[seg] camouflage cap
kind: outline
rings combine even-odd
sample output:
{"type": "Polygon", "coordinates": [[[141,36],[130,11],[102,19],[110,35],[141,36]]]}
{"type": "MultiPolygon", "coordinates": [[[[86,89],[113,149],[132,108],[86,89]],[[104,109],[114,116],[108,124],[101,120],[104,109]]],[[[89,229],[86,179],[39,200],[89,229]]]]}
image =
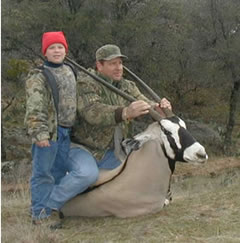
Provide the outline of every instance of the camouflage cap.
{"type": "Polygon", "coordinates": [[[120,48],[118,46],[110,44],[108,44],[99,48],[96,52],[96,61],[103,60],[110,60],[119,57],[127,58],[127,56],[121,54],[120,48]]]}

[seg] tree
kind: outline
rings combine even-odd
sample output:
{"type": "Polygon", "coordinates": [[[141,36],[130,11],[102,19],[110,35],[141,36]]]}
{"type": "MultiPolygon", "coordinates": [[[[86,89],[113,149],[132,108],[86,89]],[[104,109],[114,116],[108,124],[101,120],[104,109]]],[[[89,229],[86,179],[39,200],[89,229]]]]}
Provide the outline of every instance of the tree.
{"type": "Polygon", "coordinates": [[[214,74],[217,79],[216,86],[225,87],[225,91],[228,90],[228,104],[229,108],[226,128],[225,130],[224,143],[226,152],[230,150],[232,134],[236,119],[239,114],[240,74],[240,68],[239,64],[240,56],[240,48],[239,44],[240,40],[240,33],[239,29],[240,23],[240,6],[239,1],[233,0],[228,1],[220,0],[213,0],[209,1],[206,1],[199,13],[202,14],[198,16],[198,36],[201,49],[201,55],[204,61],[213,68],[211,73],[214,72],[214,74]]]}
{"type": "Polygon", "coordinates": [[[34,0],[2,0],[2,77],[4,86],[9,83],[9,69],[13,75],[16,70],[11,70],[11,60],[19,61],[26,61],[34,66],[36,59],[43,59],[41,52],[41,37],[43,32],[61,30],[65,32],[69,45],[69,56],[74,58],[78,63],[86,67],[93,67],[97,48],[105,44],[111,43],[119,45],[123,53],[129,57],[125,64],[156,90],[160,97],[168,97],[171,101],[177,114],[183,114],[189,118],[200,119],[207,121],[216,120],[226,126],[225,141],[226,147],[230,146],[233,131],[239,108],[239,84],[240,66],[238,65],[240,52],[239,39],[240,31],[239,0],[231,0],[227,1],[221,0],[163,0],[159,1],[149,0],[48,0],[41,1],[34,0]]]}

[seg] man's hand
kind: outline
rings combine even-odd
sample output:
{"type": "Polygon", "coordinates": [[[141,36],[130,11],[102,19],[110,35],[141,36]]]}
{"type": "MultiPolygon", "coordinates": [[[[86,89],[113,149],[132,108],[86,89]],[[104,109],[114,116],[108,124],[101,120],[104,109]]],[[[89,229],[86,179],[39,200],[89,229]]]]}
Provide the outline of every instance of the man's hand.
{"type": "Polygon", "coordinates": [[[170,110],[171,111],[172,111],[172,107],[170,102],[165,98],[163,98],[160,103],[156,103],[155,110],[159,113],[160,113],[161,116],[164,117],[166,116],[163,110],[166,109],[170,110]]]}
{"type": "Polygon", "coordinates": [[[50,145],[49,140],[44,140],[36,142],[36,145],[40,147],[50,147],[50,145]]]}
{"type": "MultiPolygon", "coordinates": [[[[123,110],[122,115],[123,120],[130,120],[145,114],[149,113],[149,110],[151,107],[148,103],[142,100],[132,102],[127,108],[126,106],[123,110]]],[[[167,109],[172,110],[172,107],[170,102],[165,98],[163,98],[160,103],[156,103],[155,108],[156,111],[158,112],[164,117],[166,116],[163,111],[163,109],[167,109]]]]}
{"type": "Polygon", "coordinates": [[[161,99],[161,101],[159,105],[160,105],[160,108],[172,110],[172,107],[170,102],[165,98],[161,99]]]}
{"type": "Polygon", "coordinates": [[[145,114],[149,113],[149,109],[152,107],[149,104],[144,101],[140,100],[132,102],[129,106],[124,108],[123,110],[123,114],[122,116],[123,120],[130,120],[145,114]]]}

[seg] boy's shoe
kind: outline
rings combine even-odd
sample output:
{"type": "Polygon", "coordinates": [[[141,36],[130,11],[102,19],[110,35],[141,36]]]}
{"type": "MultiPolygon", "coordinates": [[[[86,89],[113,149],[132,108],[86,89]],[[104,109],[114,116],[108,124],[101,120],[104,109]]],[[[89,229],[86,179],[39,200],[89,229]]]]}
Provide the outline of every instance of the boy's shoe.
{"type": "Polygon", "coordinates": [[[32,221],[33,225],[37,225],[46,226],[50,228],[51,230],[55,230],[60,229],[62,228],[63,220],[62,214],[60,218],[60,213],[57,211],[52,211],[52,214],[49,216],[45,218],[41,219],[33,219],[32,221]]]}
{"type": "MultiPolygon", "coordinates": [[[[46,221],[49,216],[48,214],[47,216],[46,210],[43,208],[38,216],[33,216],[32,214],[32,224],[35,225],[40,225],[44,223],[45,221],[46,223],[46,221]]],[[[31,209],[31,214],[33,213],[31,209]]]]}

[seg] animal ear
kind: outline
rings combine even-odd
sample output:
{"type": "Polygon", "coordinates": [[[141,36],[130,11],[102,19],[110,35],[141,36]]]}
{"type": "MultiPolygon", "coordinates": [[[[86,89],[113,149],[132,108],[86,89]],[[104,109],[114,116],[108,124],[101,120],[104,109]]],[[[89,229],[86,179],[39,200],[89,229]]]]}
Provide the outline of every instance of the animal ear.
{"type": "Polygon", "coordinates": [[[130,154],[133,150],[138,150],[140,147],[140,142],[138,140],[132,139],[127,139],[123,140],[121,144],[124,151],[126,155],[130,154]]]}

